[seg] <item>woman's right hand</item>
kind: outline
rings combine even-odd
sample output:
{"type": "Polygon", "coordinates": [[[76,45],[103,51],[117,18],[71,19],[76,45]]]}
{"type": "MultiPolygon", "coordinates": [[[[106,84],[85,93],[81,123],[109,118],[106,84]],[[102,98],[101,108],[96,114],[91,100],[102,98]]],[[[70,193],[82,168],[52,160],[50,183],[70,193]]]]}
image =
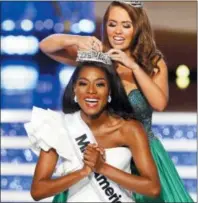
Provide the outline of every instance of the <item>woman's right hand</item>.
{"type": "Polygon", "coordinates": [[[92,171],[97,173],[103,168],[105,161],[104,155],[105,155],[102,149],[101,151],[98,146],[94,144],[88,144],[84,153],[84,163],[88,165],[90,168],[91,166],[92,171]]]}
{"type": "Polygon", "coordinates": [[[78,48],[78,50],[90,50],[92,49],[96,51],[100,51],[101,52],[103,48],[102,46],[102,42],[100,40],[93,36],[82,36],[78,35],[76,39],[77,39],[76,44],[78,48]]]}
{"type": "Polygon", "coordinates": [[[84,165],[82,169],[82,170],[86,175],[87,176],[93,172],[92,168],[88,166],[88,165],[84,163],[84,165]]]}
{"type": "Polygon", "coordinates": [[[78,50],[90,50],[92,49],[98,51],[102,51],[102,42],[98,39],[96,37],[90,36],[70,35],[68,34],[53,34],[43,39],[39,44],[40,49],[52,59],[64,64],[68,64],[73,66],[77,65],[76,61],[77,53],[78,50]]]}

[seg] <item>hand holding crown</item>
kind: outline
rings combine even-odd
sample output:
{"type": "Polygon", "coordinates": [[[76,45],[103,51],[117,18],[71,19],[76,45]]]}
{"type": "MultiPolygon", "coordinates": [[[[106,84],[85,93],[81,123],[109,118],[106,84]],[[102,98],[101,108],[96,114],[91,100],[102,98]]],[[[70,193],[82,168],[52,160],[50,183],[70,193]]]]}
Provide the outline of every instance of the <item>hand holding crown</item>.
{"type": "Polygon", "coordinates": [[[76,38],[77,37],[77,40],[75,44],[77,45],[79,51],[90,50],[92,49],[97,51],[99,51],[97,52],[102,51],[102,42],[94,36],[80,36],[79,34],[79,36],[75,36],[75,40],[76,38]]]}
{"type": "Polygon", "coordinates": [[[112,65],[112,61],[110,57],[107,53],[99,52],[92,49],[91,50],[85,51],[78,51],[77,56],[77,57],[76,61],[79,62],[86,62],[90,61],[93,62],[97,62],[102,63],[108,65],[112,65]]]}
{"type": "Polygon", "coordinates": [[[135,62],[133,58],[129,56],[124,52],[118,49],[110,49],[107,53],[113,61],[116,61],[120,63],[126,67],[129,68],[134,71],[139,68],[139,65],[135,62]]]}

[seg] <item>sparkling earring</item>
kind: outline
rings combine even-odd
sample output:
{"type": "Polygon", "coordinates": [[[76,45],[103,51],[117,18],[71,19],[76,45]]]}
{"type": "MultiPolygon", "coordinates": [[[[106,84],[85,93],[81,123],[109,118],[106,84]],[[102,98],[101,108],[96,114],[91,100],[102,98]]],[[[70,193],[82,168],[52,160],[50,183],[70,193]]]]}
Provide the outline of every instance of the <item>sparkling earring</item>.
{"type": "Polygon", "coordinates": [[[74,102],[77,103],[78,103],[76,95],[74,97],[74,102]]]}
{"type": "Polygon", "coordinates": [[[108,97],[108,103],[110,103],[112,99],[110,95],[108,97]]]}

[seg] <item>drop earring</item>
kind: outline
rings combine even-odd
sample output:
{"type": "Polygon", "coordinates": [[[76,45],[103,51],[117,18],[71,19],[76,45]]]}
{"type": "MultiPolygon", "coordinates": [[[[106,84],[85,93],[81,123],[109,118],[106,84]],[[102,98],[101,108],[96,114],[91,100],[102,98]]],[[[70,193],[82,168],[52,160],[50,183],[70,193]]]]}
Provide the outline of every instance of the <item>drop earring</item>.
{"type": "Polygon", "coordinates": [[[110,95],[108,97],[108,103],[110,103],[112,99],[110,95]]]}
{"type": "Polygon", "coordinates": [[[78,103],[76,95],[74,97],[74,102],[77,103],[78,103]]]}

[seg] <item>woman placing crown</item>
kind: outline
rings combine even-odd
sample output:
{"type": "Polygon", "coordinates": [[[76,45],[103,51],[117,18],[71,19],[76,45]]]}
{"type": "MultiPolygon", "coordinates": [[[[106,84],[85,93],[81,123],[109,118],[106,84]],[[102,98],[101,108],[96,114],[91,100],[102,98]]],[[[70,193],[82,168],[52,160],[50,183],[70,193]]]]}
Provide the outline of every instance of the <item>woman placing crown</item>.
{"type": "MultiPolygon", "coordinates": [[[[152,116],[153,110],[160,111],[164,110],[168,102],[168,74],[167,67],[162,54],[157,48],[153,36],[151,27],[145,11],[142,6],[142,4],[137,1],[114,1],[108,7],[104,16],[103,23],[103,42],[94,37],[78,36],[63,34],[58,34],[52,35],[46,38],[39,44],[42,51],[52,58],[63,63],[75,65],[75,59],[77,54],[77,50],[92,49],[100,51],[102,50],[108,52],[108,54],[117,64],[116,70],[121,79],[131,105],[133,107],[135,118],[142,122],[149,138],[150,148],[159,173],[161,185],[161,193],[159,198],[155,199],[151,199],[147,196],[134,193],[134,196],[137,202],[193,202],[191,198],[185,189],[172,161],[159,140],[153,133],[151,128],[152,116]]],[[[133,163],[132,168],[133,173],[142,174],[133,163]]]]}
{"type": "Polygon", "coordinates": [[[25,125],[26,130],[32,144],[33,150],[40,153],[32,183],[31,195],[36,201],[59,193],[64,192],[61,200],[54,199],[54,202],[120,202],[135,202],[132,198],[132,193],[137,192],[152,197],[157,197],[160,192],[160,183],[156,167],[150,151],[148,139],[141,123],[133,119],[133,111],[119,77],[116,72],[113,64],[107,54],[100,53],[93,51],[79,52],[77,60],[78,64],[65,90],[63,97],[63,114],[34,107],[31,121],[25,125]],[[141,174],[140,176],[131,174],[130,169],[130,165],[132,156],[141,174]],[[61,159],[61,165],[56,169],[62,176],[57,178],[51,178],[59,156],[61,159]],[[103,156],[105,150],[105,157],[103,156]]]}

